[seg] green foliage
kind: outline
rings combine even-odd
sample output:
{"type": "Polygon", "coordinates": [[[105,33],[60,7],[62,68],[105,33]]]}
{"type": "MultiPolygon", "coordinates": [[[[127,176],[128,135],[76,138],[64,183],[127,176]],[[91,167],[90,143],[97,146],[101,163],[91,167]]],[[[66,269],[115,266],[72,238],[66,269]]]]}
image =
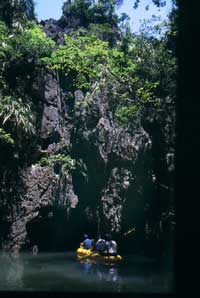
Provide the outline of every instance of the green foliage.
{"type": "Polygon", "coordinates": [[[34,115],[32,111],[31,104],[27,102],[24,102],[21,97],[16,98],[13,94],[13,96],[5,96],[1,98],[0,105],[0,119],[3,125],[5,125],[8,121],[12,130],[16,130],[27,135],[31,135],[35,133],[34,125],[35,123],[35,119],[34,115]]]}
{"type": "Polygon", "coordinates": [[[101,75],[102,66],[105,65],[109,58],[109,52],[108,43],[102,41],[95,36],[80,36],[79,34],[74,38],[69,36],[65,36],[65,44],[59,47],[56,51],[52,53],[51,58],[47,58],[43,59],[52,69],[57,69],[62,71],[67,77],[71,78],[73,88],[80,88],[87,89],[90,85],[91,81],[98,79],[101,75]]]}
{"type": "Polygon", "coordinates": [[[121,93],[123,101],[119,102],[119,105],[114,115],[123,126],[134,124],[137,117],[140,118],[144,111],[150,106],[156,111],[165,109],[165,98],[170,97],[172,103],[176,93],[176,59],[172,51],[167,48],[169,32],[171,30],[167,23],[160,24],[153,27],[152,20],[144,23],[139,36],[131,35],[126,33],[123,39],[120,47],[124,55],[125,62],[124,65],[120,62],[124,69],[120,69],[121,75],[121,79],[130,87],[128,93],[123,93],[127,95],[125,96],[121,93]],[[156,36],[149,35],[150,30],[156,36]],[[163,35],[163,28],[165,29],[165,33],[163,35]]]}
{"type": "Polygon", "coordinates": [[[65,44],[61,46],[54,52],[52,54],[50,58],[44,58],[43,61],[53,69],[60,70],[69,80],[71,82],[74,89],[79,88],[79,89],[88,90],[91,84],[102,77],[102,73],[106,70],[118,80],[124,83],[129,82],[129,85],[135,82],[134,71],[135,73],[135,65],[130,59],[126,58],[123,52],[116,48],[110,49],[108,43],[99,39],[94,35],[80,35],[84,32],[79,32],[74,37],[70,36],[65,36],[65,44]]]}
{"type": "Polygon", "coordinates": [[[88,90],[94,82],[100,81],[106,72],[111,76],[108,80],[115,79],[118,86],[117,89],[120,89],[118,93],[120,98],[115,115],[116,118],[124,127],[127,122],[136,122],[136,114],[138,118],[142,109],[142,105],[149,102],[153,102],[155,107],[158,107],[160,102],[158,94],[158,90],[162,87],[162,93],[168,85],[162,86],[161,75],[165,78],[170,74],[170,62],[173,70],[174,62],[169,61],[170,56],[165,47],[165,42],[147,37],[143,32],[141,36],[132,36],[127,32],[128,38],[125,36],[118,48],[109,48],[108,43],[101,40],[86,30],[83,30],[72,34],[72,36],[66,36],[64,45],[59,47],[56,51],[52,53],[51,58],[47,58],[43,59],[52,69],[56,69],[64,73],[67,78],[71,82],[74,89],[79,88],[84,90],[88,90]]]}
{"type": "Polygon", "coordinates": [[[15,142],[14,141],[10,133],[6,133],[6,131],[2,128],[0,128],[0,143],[4,143],[10,145],[14,145],[15,142]]]}
{"type": "Polygon", "coordinates": [[[115,8],[119,3],[121,1],[111,0],[101,0],[97,1],[91,0],[76,0],[74,1],[68,1],[64,3],[63,10],[64,14],[67,18],[72,19],[76,19],[77,23],[74,29],[85,28],[88,32],[88,34],[96,35],[99,38],[105,41],[108,41],[111,46],[115,45],[117,41],[120,37],[120,31],[118,26],[119,20],[118,16],[115,12],[115,8]]]}
{"type": "Polygon", "coordinates": [[[0,4],[0,20],[1,20],[6,23],[9,27],[15,27],[15,28],[23,24],[28,20],[26,19],[33,19],[35,18],[34,7],[34,1],[32,0],[7,0],[5,1],[1,1],[0,4]]]}
{"type": "MultiPolygon", "coordinates": [[[[78,16],[83,16],[87,24],[86,28],[75,32],[71,32],[71,35],[65,36],[65,44],[59,47],[53,53],[52,50],[55,46],[54,42],[43,33],[41,28],[33,22],[28,22],[21,28],[13,30],[12,34],[4,23],[0,21],[0,62],[1,66],[0,81],[0,85],[4,91],[2,93],[2,99],[0,105],[0,115],[2,123],[8,123],[13,128],[17,128],[30,135],[34,130],[34,118],[28,97],[18,96],[13,92],[7,92],[7,86],[4,74],[11,64],[25,65],[29,63],[40,65],[43,63],[47,64],[52,69],[60,71],[67,79],[66,87],[70,90],[81,89],[84,91],[90,91],[91,86],[103,79],[106,73],[109,82],[113,81],[115,86],[113,94],[109,96],[117,101],[114,105],[113,112],[119,123],[124,126],[128,123],[135,122],[137,117],[141,114],[143,108],[147,103],[151,102],[155,108],[159,107],[161,101],[161,97],[164,97],[174,90],[173,76],[176,62],[171,52],[166,49],[166,40],[169,35],[170,30],[167,31],[166,35],[159,39],[149,35],[151,28],[151,23],[144,24],[139,36],[135,36],[130,32],[127,15],[122,15],[121,19],[115,18],[115,6],[118,2],[113,0],[107,1],[101,0],[95,3],[90,0],[85,1],[77,0],[70,4],[65,3],[64,8],[65,14],[72,13],[78,16]],[[112,35],[113,24],[117,24],[118,20],[123,23],[123,37],[116,47],[110,48],[109,43],[103,40],[112,35]]],[[[153,28],[158,36],[161,30],[167,24],[162,24],[153,28]]]]}
{"type": "Polygon", "coordinates": [[[8,34],[9,32],[7,27],[4,22],[0,21],[0,46],[1,44],[0,51],[0,59],[4,58],[5,60],[5,56],[4,52],[8,42],[9,38],[8,34]]]}
{"type": "Polygon", "coordinates": [[[98,38],[104,41],[109,41],[113,35],[113,28],[111,24],[109,23],[98,24],[94,23],[90,23],[88,26],[87,34],[90,35],[94,35],[98,38]]]}
{"type": "Polygon", "coordinates": [[[1,65],[0,80],[1,80],[6,72],[10,67],[12,65],[13,70],[16,65],[20,65],[25,70],[27,64],[41,63],[41,58],[49,56],[55,44],[51,39],[46,37],[45,33],[41,30],[40,26],[37,25],[33,22],[28,22],[25,27],[21,30],[10,32],[4,22],[0,22],[0,67],[1,65]]]}
{"type": "Polygon", "coordinates": [[[136,46],[130,54],[135,56],[138,61],[137,66],[137,73],[143,82],[147,81],[152,83],[157,84],[157,96],[161,97],[160,96],[162,92],[162,98],[173,91],[175,93],[175,86],[173,86],[175,82],[176,64],[176,59],[173,55],[173,53],[166,49],[166,40],[153,40],[149,39],[144,36],[141,37],[136,40],[136,46]]]}
{"type": "Polygon", "coordinates": [[[92,13],[97,19],[100,23],[103,22],[108,22],[111,24],[116,23],[118,20],[117,16],[115,14],[115,1],[113,0],[99,0],[96,5],[95,4],[92,10],[92,13]]]}
{"type": "Polygon", "coordinates": [[[66,16],[72,16],[72,15],[81,19],[82,20],[82,24],[86,27],[91,23],[96,23],[101,24],[106,23],[113,24],[117,24],[118,20],[118,18],[116,14],[115,13],[115,6],[119,5],[120,0],[101,0],[97,1],[89,0],[75,0],[73,1],[66,1],[63,7],[63,11],[66,16]]]}
{"type": "Polygon", "coordinates": [[[92,0],[86,0],[84,1],[80,0],[77,0],[73,1],[67,1],[64,3],[63,10],[64,14],[72,14],[81,15],[86,13],[91,6],[92,4],[92,0]]]}
{"type": "MultiPolygon", "coordinates": [[[[166,4],[166,0],[152,0],[151,2],[158,7],[164,7],[166,4]]],[[[140,0],[134,0],[133,3],[134,6],[132,7],[135,9],[137,9],[140,3],[140,0]]],[[[148,10],[148,6],[150,5],[147,5],[146,8],[146,10],[148,10]]]]}
{"type": "Polygon", "coordinates": [[[41,30],[41,27],[37,25],[33,22],[29,22],[26,27],[20,33],[13,36],[10,40],[11,49],[10,54],[9,52],[11,60],[16,60],[20,59],[22,61],[27,61],[31,59],[35,61],[47,56],[49,56],[52,50],[55,45],[54,41],[47,37],[45,33],[41,30]]]}
{"type": "Polygon", "coordinates": [[[152,102],[152,101],[156,101],[155,92],[155,90],[159,84],[159,82],[148,82],[147,80],[143,86],[139,87],[136,91],[137,97],[139,98],[141,103],[152,102]]]}
{"type": "Polygon", "coordinates": [[[35,18],[35,14],[34,1],[32,0],[23,0],[23,4],[24,12],[29,19],[33,19],[35,18]]]}
{"type": "Polygon", "coordinates": [[[41,158],[41,159],[38,163],[39,165],[44,166],[62,166],[62,169],[65,171],[71,171],[75,169],[75,162],[69,155],[63,154],[54,154],[56,155],[52,155],[45,157],[41,158]]]}
{"type": "MultiPolygon", "coordinates": [[[[161,29],[165,27],[169,30],[166,23],[152,27],[152,19],[143,25],[140,36],[133,36],[127,26],[124,35],[117,47],[110,48],[108,43],[99,39],[98,37],[102,38],[96,24],[90,24],[87,31],[86,29],[76,32],[72,32],[70,36],[65,36],[65,44],[61,46],[48,58],[42,59],[48,64],[50,68],[61,71],[66,77],[68,81],[68,86],[73,89],[81,89],[84,91],[90,91],[91,87],[98,82],[100,83],[104,77],[115,86],[110,98],[116,99],[113,112],[117,120],[123,126],[132,122],[133,127],[137,117],[141,118],[142,111],[149,102],[156,109],[160,107],[161,99],[174,92],[174,82],[173,77],[175,73],[175,69],[176,61],[172,53],[166,48],[168,30],[162,36],[161,29]],[[154,37],[147,32],[152,28],[152,31],[158,35],[154,37]],[[94,29],[95,35],[91,34],[94,29]]],[[[107,24],[103,24],[99,27],[107,29],[107,24]]],[[[88,105],[85,101],[80,106],[88,105]]]]}
{"type": "Polygon", "coordinates": [[[2,74],[5,68],[5,66],[9,63],[8,58],[9,54],[12,50],[12,46],[11,45],[9,31],[7,27],[4,22],[0,21],[0,79],[2,79],[2,74]]]}
{"type": "Polygon", "coordinates": [[[37,65],[41,64],[41,59],[51,54],[51,51],[54,46],[54,42],[49,38],[47,38],[44,32],[42,32],[41,28],[33,22],[26,22],[26,26],[20,29],[15,29],[11,31],[6,25],[5,23],[0,21],[0,64],[1,68],[0,75],[0,86],[1,90],[0,97],[0,121],[3,126],[6,125],[10,132],[15,132],[15,134],[20,140],[24,135],[29,137],[35,134],[35,113],[30,98],[22,87],[26,88],[27,83],[23,82],[23,78],[17,77],[17,71],[15,75],[15,69],[20,68],[25,72],[28,64],[37,65]],[[12,72],[14,77],[10,77],[11,83],[15,80],[19,85],[15,85],[15,89],[11,90],[7,74],[8,70],[12,72]]]}
{"type": "Polygon", "coordinates": [[[140,125],[139,118],[141,118],[137,116],[139,116],[140,106],[136,105],[131,105],[127,106],[123,106],[118,108],[115,113],[115,117],[122,126],[122,127],[126,127],[128,122],[132,122],[134,128],[138,127],[139,123],[140,125]]]}

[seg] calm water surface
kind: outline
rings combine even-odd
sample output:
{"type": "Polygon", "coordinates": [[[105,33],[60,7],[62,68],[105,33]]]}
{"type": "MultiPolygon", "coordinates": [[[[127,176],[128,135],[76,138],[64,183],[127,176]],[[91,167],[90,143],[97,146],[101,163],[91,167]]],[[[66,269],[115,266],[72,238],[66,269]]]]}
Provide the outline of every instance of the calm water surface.
{"type": "Polygon", "coordinates": [[[37,257],[29,253],[22,253],[18,255],[12,255],[5,253],[0,253],[0,291],[58,291],[81,292],[139,292],[162,293],[169,293],[173,292],[173,272],[157,264],[153,260],[138,256],[124,256],[122,263],[116,265],[100,263],[91,263],[90,259],[83,262],[77,261],[75,253],[68,252],[66,253],[38,253],[37,257]]]}

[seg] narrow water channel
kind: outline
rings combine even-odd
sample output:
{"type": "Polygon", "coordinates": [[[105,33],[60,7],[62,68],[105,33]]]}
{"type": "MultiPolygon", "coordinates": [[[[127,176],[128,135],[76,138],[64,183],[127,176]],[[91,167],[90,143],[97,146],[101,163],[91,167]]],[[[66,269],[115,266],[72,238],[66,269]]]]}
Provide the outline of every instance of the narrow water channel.
{"type": "Polygon", "coordinates": [[[123,256],[123,261],[119,264],[107,264],[86,260],[81,262],[76,260],[76,254],[71,251],[66,253],[40,253],[35,256],[29,253],[22,253],[18,255],[12,255],[5,253],[0,253],[0,291],[49,291],[86,292],[131,292],[154,293],[173,293],[173,272],[161,266],[153,260],[139,256],[131,255],[123,256]]]}

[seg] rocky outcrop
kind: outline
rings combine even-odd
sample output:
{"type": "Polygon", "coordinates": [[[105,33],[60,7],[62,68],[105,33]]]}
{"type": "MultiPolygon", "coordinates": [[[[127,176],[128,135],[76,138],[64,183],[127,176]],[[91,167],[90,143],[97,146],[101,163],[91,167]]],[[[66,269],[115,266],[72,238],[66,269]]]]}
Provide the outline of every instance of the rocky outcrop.
{"type": "Polygon", "coordinates": [[[61,94],[59,84],[54,74],[52,73],[43,72],[40,83],[34,82],[32,91],[34,95],[38,97],[40,109],[38,113],[38,123],[40,123],[38,130],[39,139],[37,143],[30,152],[29,161],[31,165],[18,170],[18,174],[20,181],[20,186],[16,186],[15,193],[15,202],[12,202],[12,206],[7,211],[7,215],[5,215],[4,222],[9,220],[10,224],[8,234],[6,238],[3,242],[3,247],[10,249],[14,246],[22,247],[33,244],[27,232],[27,225],[36,218],[42,218],[41,211],[46,209],[48,213],[55,209],[62,208],[67,214],[70,208],[75,208],[78,199],[73,190],[72,178],[70,174],[62,173],[62,167],[55,169],[55,165],[51,164],[44,166],[40,165],[41,158],[46,158],[48,161],[48,157],[62,152],[62,150],[70,147],[70,136],[71,124],[65,126],[65,120],[66,113],[64,99],[64,94],[61,94]]]}
{"type": "MultiPolygon", "coordinates": [[[[0,203],[0,223],[3,229],[0,231],[1,247],[11,249],[17,247],[17,249],[30,248],[37,243],[40,250],[50,250],[75,249],[79,243],[83,233],[89,233],[92,237],[109,232],[119,239],[135,226],[137,232],[135,239],[144,241],[146,236],[156,238],[163,229],[163,223],[171,211],[168,207],[169,203],[168,196],[174,194],[170,189],[173,176],[173,140],[164,140],[170,137],[171,123],[166,122],[159,128],[162,119],[156,119],[157,115],[151,117],[148,109],[141,125],[131,131],[120,126],[115,117],[115,110],[112,95],[112,85],[116,82],[106,80],[106,76],[99,82],[94,84],[90,92],[84,94],[79,90],[67,92],[68,88],[58,73],[51,72],[43,69],[35,78],[30,89],[30,94],[37,112],[37,136],[17,152],[6,153],[6,149],[1,151],[9,158],[5,161],[4,155],[0,156],[3,168],[0,172],[2,195],[0,203]],[[161,147],[159,142],[170,144],[169,148],[161,147]],[[69,166],[70,160],[73,161],[73,167],[69,166]],[[161,196],[163,203],[162,207],[160,200],[161,196]],[[165,210],[170,211],[164,215],[165,210]]],[[[63,42],[64,34],[77,27],[84,26],[84,21],[74,17],[70,19],[66,12],[59,21],[51,20],[43,22],[45,32],[59,44],[63,42]]]]}
{"type": "MultiPolygon", "coordinates": [[[[81,212],[92,206],[93,221],[95,222],[96,213],[100,216],[97,226],[100,233],[111,232],[117,236],[121,235],[127,228],[135,225],[136,223],[133,218],[126,222],[126,216],[123,209],[127,199],[130,195],[130,189],[134,189],[135,184],[135,190],[131,192],[132,201],[129,198],[129,208],[132,208],[132,204],[138,196],[137,193],[137,180],[141,178],[143,182],[152,181],[150,176],[151,169],[148,164],[151,150],[151,141],[148,135],[142,127],[135,131],[131,134],[119,126],[112,113],[111,104],[112,103],[106,85],[103,89],[93,93],[93,101],[87,105],[83,100],[82,104],[78,103],[75,112],[75,121],[77,124],[74,129],[72,140],[72,149],[77,158],[81,159],[87,170],[87,182],[81,184],[79,177],[79,181],[74,175],[74,186],[80,200],[84,207],[81,212]],[[148,168],[147,172],[144,171],[148,168]]],[[[88,229],[93,232],[90,228],[88,223],[88,229]]],[[[81,176],[81,170],[78,175],[81,176]]]]}
{"type": "Polygon", "coordinates": [[[34,150],[31,164],[20,172],[21,185],[15,212],[12,217],[9,235],[4,244],[10,247],[17,245],[21,247],[29,247],[37,243],[41,248],[45,248],[41,235],[44,225],[48,226],[45,234],[57,233],[58,222],[63,222],[62,245],[57,243],[58,249],[64,247],[66,240],[71,235],[73,226],[78,230],[74,232],[73,239],[77,243],[82,234],[86,231],[92,234],[111,232],[119,236],[129,227],[135,225],[134,217],[127,222],[124,207],[128,203],[130,210],[138,196],[137,180],[142,179],[144,183],[149,180],[149,171],[143,172],[138,165],[144,166],[148,161],[151,150],[151,142],[149,137],[142,127],[131,134],[118,125],[111,111],[111,102],[106,87],[92,94],[92,99],[88,105],[88,94],[86,98],[78,89],[74,95],[74,108],[69,103],[67,95],[60,87],[56,76],[52,73],[43,73],[42,92],[41,85],[34,84],[34,94],[40,94],[41,107],[40,116],[39,138],[34,150]],[[41,164],[41,157],[47,161],[49,157],[64,153],[66,149],[76,162],[76,168],[72,171],[67,171],[61,166],[56,167],[54,163],[41,164]],[[59,221],[55,220],[59,215],[59,221]]]}
{"type": "Polygon", "coordinates": [[[121,34],[117,22],[117,16],[112,13],[108,13],[106,10],[101,7],[96,6],[96,8],[88,3],[82,3],[82,8],[73,7],[73,3],[70,1],[65,1],[63,8],[63,13],[60,19],[58,20],[51,19],[39,22],[42,26],[45,33],[55,41],[57,45],[64,44],[64,35],[75,31],[81,29],[87,29],[92,31],[96,31],[100,39],[107,41],[111,46],[115,45],[117,41],[121,38],[121,34]],[[100,30],[97,28],[100,27],[100,30]]]}

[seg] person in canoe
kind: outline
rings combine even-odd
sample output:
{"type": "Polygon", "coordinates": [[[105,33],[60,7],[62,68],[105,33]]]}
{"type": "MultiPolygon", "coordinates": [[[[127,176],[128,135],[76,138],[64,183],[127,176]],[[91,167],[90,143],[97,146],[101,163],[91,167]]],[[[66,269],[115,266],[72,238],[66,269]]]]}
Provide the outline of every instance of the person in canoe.
{"type": "Polygon", "coordinates": [[[89,238],[87,234],[84,235],[83,248],[86,249],[91,249],[92,245],[92,240],[90,239],[89,238]]]}
{"type": "Polygon", "coordinates": [[[97,238],[97,242],[95,238],[93,243],[92,239],[89,239],[88,235],[84,235],[85,240],[81,243],[80,242],[80,246],[77,250],[77,256],[78,260],[81,260],[87,258],[93,258],[97,260],[106,261],[110,261],[114,262],[123,260],[121,256],[117,254],[117,245],[116,241],[113,240],[111,235],[106,235],[105,240],[100,237],[97,238]],[[96,246],[95,244],[96,241],[96,246]]]}
{"type": "Polygon", "coordinates": [[[111,256],[117,256],[117,244],[115,240],[113,240],[111,235],[110,234],[106,234],[105,237],[106,241],[105,242],[105,247],[106,255],[111,256]]]}
{"type": "Polygon", "coordinates": [[[95,246],[95,251],[99,253],[101,255],[103,255],[105,252],[106,247],[105,244],[105,239],[102,239],[101,236],[99,236],[95,246]]]}

